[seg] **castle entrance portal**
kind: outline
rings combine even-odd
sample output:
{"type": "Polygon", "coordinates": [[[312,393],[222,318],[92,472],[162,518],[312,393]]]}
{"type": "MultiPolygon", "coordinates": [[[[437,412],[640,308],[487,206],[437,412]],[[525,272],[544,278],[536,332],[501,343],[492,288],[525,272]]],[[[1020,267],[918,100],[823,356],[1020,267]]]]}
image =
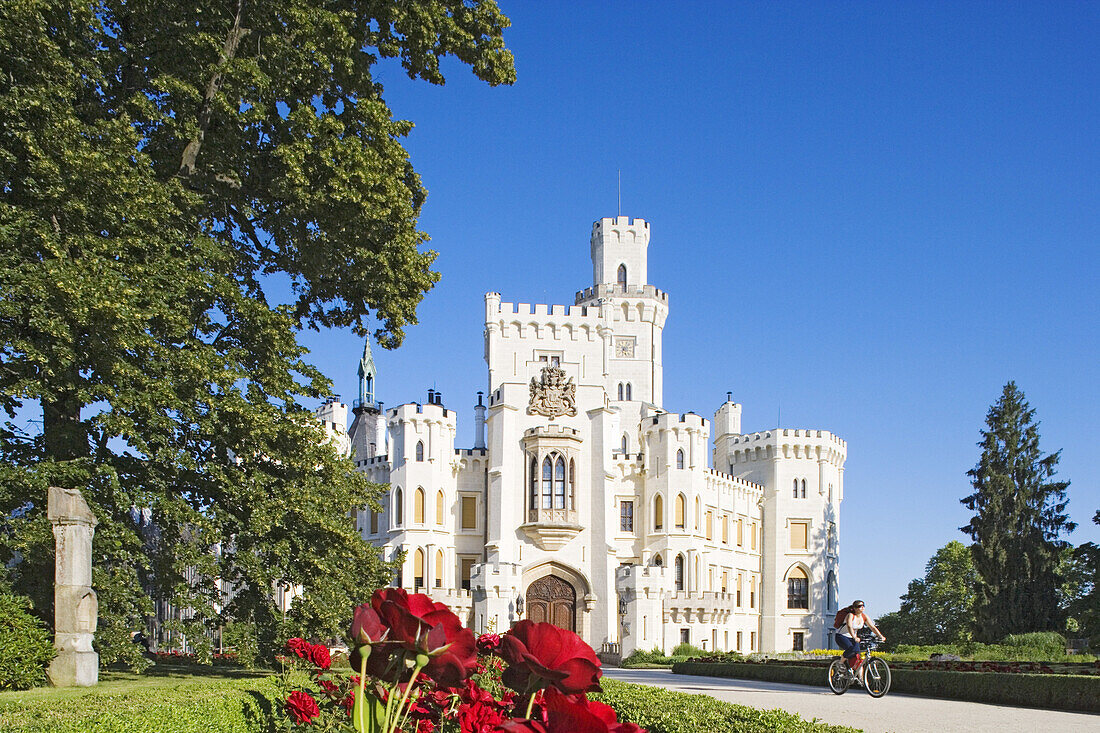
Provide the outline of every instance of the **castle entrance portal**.
{"type": "Polygon", "coordinates": [[[533,622],[548,622],[571,631],[576,631],[576,591],[570,583],[558,577],[549,575],[532,582],[526,592],[526,617],[533,622]]]}

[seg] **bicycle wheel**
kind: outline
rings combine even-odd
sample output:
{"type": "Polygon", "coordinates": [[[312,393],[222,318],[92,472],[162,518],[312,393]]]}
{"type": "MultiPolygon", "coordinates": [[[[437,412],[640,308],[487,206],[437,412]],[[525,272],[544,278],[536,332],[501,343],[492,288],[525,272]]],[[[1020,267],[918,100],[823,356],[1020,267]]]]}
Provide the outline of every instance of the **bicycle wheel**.
{"type": "Polygon", "coordinates": [[[840,695],[847,691],[851,683],[851,678],[849,674],[848,668],[843,658],[838,658],[832,662],[828,670],[828,686],[835,694],[840,695]]]}
{"type": "Polygon", "coordinates": [[[888,664],[881,658],[874,657],[867,661],[864,677],[864,684],[868,692],[872,697],[879,698],[886,694],[889,689],[891,682],[891,673],[888,664]]]}

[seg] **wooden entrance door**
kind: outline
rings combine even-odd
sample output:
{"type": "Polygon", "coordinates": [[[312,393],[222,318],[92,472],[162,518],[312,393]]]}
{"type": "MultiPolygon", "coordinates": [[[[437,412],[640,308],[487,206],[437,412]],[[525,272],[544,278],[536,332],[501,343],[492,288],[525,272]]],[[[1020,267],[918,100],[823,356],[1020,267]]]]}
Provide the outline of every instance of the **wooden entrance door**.
{"type": "Polygon", "coordinates": [[[548,622],[565,629],[575,632],[576,606],[576,591],[568,582],[555,576],[547,576],[532,583],[527,589],[526,600],[527,618],[534,622],[548,622]]]}

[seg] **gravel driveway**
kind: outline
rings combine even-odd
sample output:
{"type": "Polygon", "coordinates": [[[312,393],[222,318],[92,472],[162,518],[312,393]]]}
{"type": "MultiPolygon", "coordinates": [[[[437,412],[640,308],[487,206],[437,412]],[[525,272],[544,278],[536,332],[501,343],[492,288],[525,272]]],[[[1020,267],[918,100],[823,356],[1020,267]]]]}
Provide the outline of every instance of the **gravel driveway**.
{"type": "Polygon", "coordinates": [[[1039,731],[1054,733],[1100,733],[1100,714],[1054,711],[939,699],[891,693],[880,699],[873,699],[861,689],[851,689],[845,695],[835,696],[823,683],[820,688],[793,684],[682,675],[675,675],[665,670],[641,670],[604,668],[605,675],[609,678],[696,694],[706,694],[718,699],[762,709],[780,708],[806,718],[861,728],[868,733],[1007,733],[1011,732],[1032,733],[1039,731]]]}

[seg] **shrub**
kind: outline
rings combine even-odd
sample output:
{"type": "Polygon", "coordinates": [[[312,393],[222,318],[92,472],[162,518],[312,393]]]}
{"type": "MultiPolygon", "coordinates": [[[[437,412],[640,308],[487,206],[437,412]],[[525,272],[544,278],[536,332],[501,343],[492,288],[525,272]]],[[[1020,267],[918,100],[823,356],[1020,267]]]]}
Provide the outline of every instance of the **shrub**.
{"type": "Polygon", "coordinates": [[[21,690],[44,684],[46,680],[46,668],[55,656],[55,651],[47,631],[41,621],[30,613],[30,601],[18,595],[0,594],[0,651],[0,690],[21,690]]]}
{"type": "Polygon", "coordinates": [[[706,655],[705,651],[695,646],[688,643],[681,643],[672,650],[671,656],[696,657],[706,655]]]}
{"type": "Polygon", "coordinates": [[[1066,646],[1066,637],[1056,632],[1033,632],[1021,634],[1011,634],[1002,639],[1000,644],[1009,647],[1031,649],[1060,656],[1065,654],[1066,646]]]}
{"type": "Polygon", "coordinates": [[[225,625],[223,632],[223,645],[235,655],[237,664],[247,669],[251,670],[256,668],[259,655],[258,643],[255,625],[250,623],[231,621],[225,625]]]}
{"type": "Polygon", "coordinates": [[[637,724],[652,733],[697,733],[702,730],[711,733],[855,733],[856,729],[807,721],[797,715],[779,710],[761,710],[726,702],[704,695],[698,695],[627,683],[605,678],[600,681],[604,691],[589,696],[613,707],[621,719],[637,724]]]}

